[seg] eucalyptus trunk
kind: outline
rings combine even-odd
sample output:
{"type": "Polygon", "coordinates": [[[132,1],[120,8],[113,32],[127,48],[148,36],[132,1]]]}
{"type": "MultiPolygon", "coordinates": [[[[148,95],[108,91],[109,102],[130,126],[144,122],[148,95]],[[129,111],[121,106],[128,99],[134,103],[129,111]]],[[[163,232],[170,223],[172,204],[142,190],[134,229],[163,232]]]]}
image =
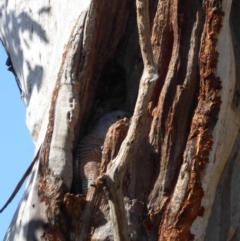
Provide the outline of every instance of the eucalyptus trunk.
{"type": "Polygon", "coordinates": [[[240,0],[150,0],[119,0],[111,1],[81,0],[63,1],[3,0],[0,5],[0,38],[9,58],[7,62],[14,74],[27,110],[26,122],[36,147],[35,156],[25,192],[5,236],[5,241],[54,240],[132,240],[140,241],[191,240],[240,240],[240,193],[239,189],[240,179],[240,137],[239,133],[240,117],[239,113],[240,93],[240,0]],[[118,120],[108,118],[112,113],[117,113],[118,120]]]}

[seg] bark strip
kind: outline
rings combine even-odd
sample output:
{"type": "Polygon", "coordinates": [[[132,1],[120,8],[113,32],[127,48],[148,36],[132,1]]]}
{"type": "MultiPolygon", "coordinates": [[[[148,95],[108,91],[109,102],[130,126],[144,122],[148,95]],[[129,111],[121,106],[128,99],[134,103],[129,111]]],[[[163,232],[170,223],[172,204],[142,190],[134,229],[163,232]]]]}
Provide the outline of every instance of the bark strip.
{"type": "Polygon", "coordinates": [[[139,35],[139,39],[144,65],[144,70],[141,79],[138,98],[132,119],[132,122],[127,135],[123,143],[117,156],[105,174],[98,180],[103,183],[106,188],[107,195],[109,199],[110,213],[111,219],[113,223],[114,237],[115,241],[129,240],[129,233],[124,205],[122,189],[123,178],[134,156],[137,147],[141,138],[142,130],[144,124],[143,119],[146,114],[149,101],[152,95],[153,88],[158,76],[153,56],[150,38],[149,16],[148,1],[146,0],[137,0],[136,4],[137,8],[137,19],[139,35]]]}

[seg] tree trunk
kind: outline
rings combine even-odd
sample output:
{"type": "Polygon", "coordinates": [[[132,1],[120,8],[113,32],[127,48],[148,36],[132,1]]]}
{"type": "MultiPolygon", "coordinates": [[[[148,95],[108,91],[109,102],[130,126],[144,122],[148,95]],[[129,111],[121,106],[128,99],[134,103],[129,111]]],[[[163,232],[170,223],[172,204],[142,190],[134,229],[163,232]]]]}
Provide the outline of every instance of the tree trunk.
{"type": "Polygon", "coordinates": [[[0,8],[1,27],[0,38],[9,56],[9,64],[14,73],[27,109],[27,124],[36,147],[35,160],[24,195],[6,233],[4,241],[21,240],[162,240],[240,240],[240,193],[239,189],[240,179],[238,173],[240,162],[239,150],[240,144],[239,130],[240,70],[240,2],[236,0],[209,0],[205,1],[171,0],[153,0],[149,2],[144,0],[86,1],[55,1],[10,0],[2,2],[0,8]]]}

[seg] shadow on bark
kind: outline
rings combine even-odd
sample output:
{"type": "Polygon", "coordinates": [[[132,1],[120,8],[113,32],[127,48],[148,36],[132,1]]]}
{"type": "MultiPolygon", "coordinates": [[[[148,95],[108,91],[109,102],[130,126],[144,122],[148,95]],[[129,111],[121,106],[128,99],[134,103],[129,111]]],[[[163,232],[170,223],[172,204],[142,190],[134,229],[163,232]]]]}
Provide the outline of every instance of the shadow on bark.
{"type": "MultiPolygon", "coordinates": [[[[14,63],[13,68],[13,73],[18,80],[20,81],[22,93],[22,97],[26,97],[26,103],[27,105],[32,95],[32,90],[36,85],[37,91],[40,91],[41,87],[42,78],[44,74],[44,69],[42,65],[31,66],[30,62],[26,60],[29,75],[24,77],[21,71],[24,67],[23,51],[21,47],[21,41],[24,41],[24,45],[28,48],[33,44],[34,38],[38,38],[45,43],[49,43],[48,38],[43,26],[34,20],[31,16],[31,9],[30,7],[24,12],[19,13],[21,14],[16,14],[15,11],[11,10],[7,12],[8,1],[5,1],[0,8],[0,19],[3,18],[3,14],[6,21],[2,21],[2,29],[4,29],[4,37],[2,39],[3,33],[1,33],[2,42],[7,53],[10,58],[12,63],[14,63]],[[26,32],[28,33],[28,37],[23,40],[20,37],[26,32]],[[6,39],[8,44],[6,46],[6,39]]],[[[39,14],[48,14],[52,11],[50,7],[44,7],[39,10],[39,14]]],[[[37,56],[34,56],[35,59],[37,56]]]]}
{"type": "Polygon", "coordinates": [[[235,241],[240,240],[240,209],[239,204],[240,196],[239,192],[240,180],[239,169],[240,171],[240,135],[238,135],[232,150],[231,154],[222,174],[220,180],[217,190],[213,206],[206,233],[205,241],[212,241],[217,240],[221,241],[228,240],[235,241]]]}
{"type": "Polygon", "coordinates": [[[230,23],[232,34],[233,45],[233,49],[235,57],[236,68],[236,84],[234,92],[234,96],[232,105],[233,109],[240,113],[240,66],[240,30],[239,26],[240,22],[240,14],[239,16],[240,9],[240,5],[239,1],[235,0],[233,0],[232,6],[230,14],[230,23]]]}
{"type": "Polygon", "coordinates": [[[25,190],[23,196],[13,217],[8,230],[4,238],[4,240],[14,240],[15,235],[20,233],[23,228],[23,231],[24,235],[27,235],[27,232],[26,227],[22,226],[21,217],[22,219],[22,214],[20,211],[20,207],[25,203],[26,203],[29,197],[29,193],[30,193],[33,181],[35,177],[36,174],[37,176],[36,170],[31,171],[31,175],[28,180],[28,185],[25,190]]]}

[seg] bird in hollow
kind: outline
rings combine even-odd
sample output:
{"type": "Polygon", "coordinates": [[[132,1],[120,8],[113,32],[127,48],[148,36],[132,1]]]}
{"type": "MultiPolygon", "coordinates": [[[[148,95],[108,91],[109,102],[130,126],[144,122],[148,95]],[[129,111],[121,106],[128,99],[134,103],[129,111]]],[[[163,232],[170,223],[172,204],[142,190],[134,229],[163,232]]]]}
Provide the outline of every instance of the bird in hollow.
{"type": "Polygon", "coordinates": [[[108,130],[110,126],[119,120],[123,118],[128,116],[127,112],[123,110],[115,110],[104,115],[97,121],[95,125],[92,129],[89,134],[88,134],[82,139],[77,147],[76,154],[74,158],[74,193],[82,193],[86,195],[89,187],[96,179],[98,177],[100,169],[102,153],[102,148],[108,130]]]}
{"type": "Polygon", "coordinates": [[[91,120],[88,126],[91,128],[92,124],[96,123],[103,115],[112,111],[124,108],[125,104],[126,94],[126,76],[124,68],[114,60],[107,63],[103,69],[97,84],[95,92],[95,98],[91,114],[91,120]]]}

